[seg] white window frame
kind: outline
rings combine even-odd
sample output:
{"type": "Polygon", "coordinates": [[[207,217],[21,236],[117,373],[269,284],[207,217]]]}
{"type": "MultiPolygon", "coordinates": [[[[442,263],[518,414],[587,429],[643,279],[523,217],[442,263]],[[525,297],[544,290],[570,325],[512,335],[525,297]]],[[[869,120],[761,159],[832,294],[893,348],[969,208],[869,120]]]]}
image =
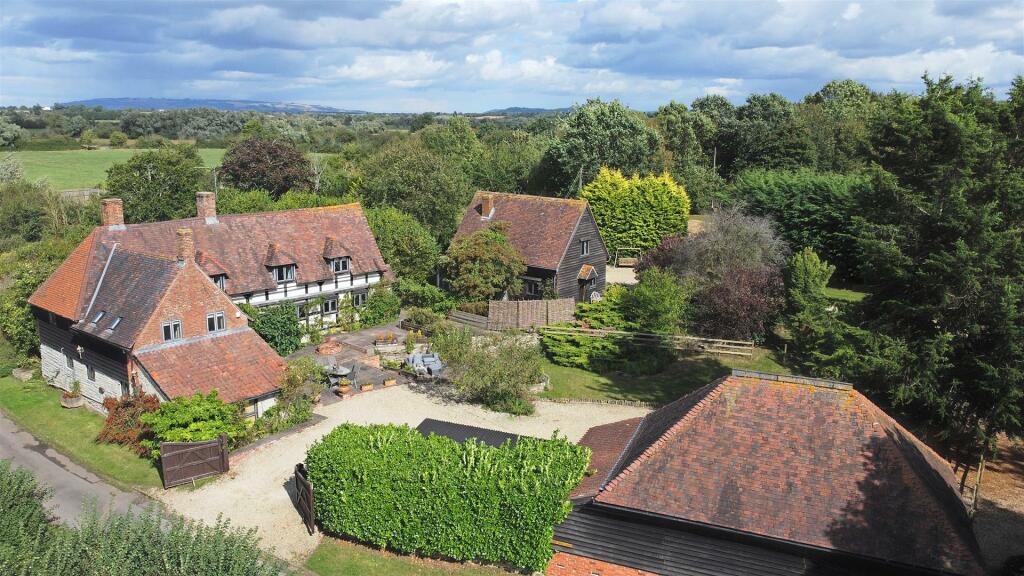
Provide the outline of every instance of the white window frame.
{"type": "Polygon", "coordinates": [[[291,264],[287,265],[274,267],[274,277],[278,284],[283,284],[289,282],[293,282],[295,279],[295,265],[291,264]]]}
{"type": "Polygon", "coordinates": [[[338,302],[336,298],[333,298],[324,300],[322,307],[322,314],[332,314],[338,312],[338,302]]]}
{"type": "Polygon", "coordinates": [[[368,292],[358,292],[356,293],[352,293],[351,298],[353,307],[356,308],[360,307],[365,306],[368,296],[368,292]]]}
{"type": "Polygon", "coordinates": [[[207,330],[211,333],[226,330],[226,319],[224,311],[217,311],[219,312],[211,313],[206,315],[207,325],[207,330]],[[211,329],[211,322],[213,327],[211,329]]]}
{"type": "Polygon", "coordinates": [[[590,255],[590,239],[580,240],[580,256],[586,256],[590,255]]]}
{"type": "Polygon", "coordinates": [[[346,257],[332,259],[332,269],[335,274],[342,274],[351,272],[351,263],[350,258],[346,257]]]}
{"type": "Polygon", "coordinates": [[[222,274],[219,274],[212,277],[213,281],[217,287],[223,291],[227,289],[225,287],[226,285],[226,275],[222,274]]]}
{"type": "Polygon", "coordinates": [[[180,320],[174,320],[170,321],[162,322],[162,334],[164,342],[169,341],[178,340],[182,338],[182,324],[180,320]]]}
{"type": "Polygon", "coordinates": [[[96,375],[95,368],[91,365],[86,365],[87,379],[91,382],[96,382],[96,375]]]}
{"type": "Polygon", "coordinates": [[[68,353],[65,353],[66,363],[67,368],[74,370],[74,359],[72,355],[68,353]]]}

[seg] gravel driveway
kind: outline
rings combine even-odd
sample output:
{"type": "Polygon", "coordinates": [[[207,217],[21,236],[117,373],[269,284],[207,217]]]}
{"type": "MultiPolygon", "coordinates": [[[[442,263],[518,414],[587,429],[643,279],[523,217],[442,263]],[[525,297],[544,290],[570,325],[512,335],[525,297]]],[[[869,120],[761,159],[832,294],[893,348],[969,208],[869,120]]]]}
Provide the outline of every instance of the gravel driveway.
{"type": "Polygon", "coordinates": [[[366,393],[316,410],[327,419],[318,424],[246,454],[237,462],[233,459],[231,473],[196,490],[181,489],[154,492],[153,496],[178,513],[190,518],[212,523],[221,514],[236,526],[257,528],[265,546],[274,548],[279,557],[301,563],[315,548],[321,537],[308,535],[294,506],[290,492],[294,465],[303,460],[309,446],[341,423],[394,423],[415,426],[427,417],[525,435],[546,438],[555,430],[577,442],[590,427],[646,414],[647,409],[627,406],[587,404],[566,404],[538,401],[536,414],[526,417],[516,417],[486,410],[477,406],[445,402],[431,395],[400,386],[366,393]]]}

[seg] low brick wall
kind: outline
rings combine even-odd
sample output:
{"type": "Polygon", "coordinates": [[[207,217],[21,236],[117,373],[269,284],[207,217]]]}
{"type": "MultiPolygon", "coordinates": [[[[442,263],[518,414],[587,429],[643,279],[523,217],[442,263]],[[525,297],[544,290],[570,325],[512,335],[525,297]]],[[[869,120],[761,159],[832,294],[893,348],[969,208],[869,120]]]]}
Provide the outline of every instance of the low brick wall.
{"type": "Polygon", "coordinates": [[[655,576],[655,574],[641,570],[562,552],[557,552],[550,561],[545,573],[548,576],[655,576]]]}
{"type": "Polygon", "coordinates": [[[492,330],[526,329],[574,320],[575,302],[572,298],[553,300],[492,301],[490,300],[488,310],[488,328],[492,330]]]}

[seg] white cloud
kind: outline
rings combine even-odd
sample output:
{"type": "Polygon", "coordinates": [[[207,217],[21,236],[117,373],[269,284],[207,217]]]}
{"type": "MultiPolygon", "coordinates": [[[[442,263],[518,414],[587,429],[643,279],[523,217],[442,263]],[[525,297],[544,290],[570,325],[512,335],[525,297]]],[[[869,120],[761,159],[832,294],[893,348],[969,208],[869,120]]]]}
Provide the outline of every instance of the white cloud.
{"type": "Polygon", "coordinates": [[[409,53],[370,53],[357,55],[351,64],[344,66],[337,66],[329,68],[329,77],[344,78],[361,81],[372,80],[384,80],[389,86],[404,88],[422,86],[434,80],[437,75],[450,67],[450,62],[436,59],[433,54],[423,51],[409,53]]]}
{"type": "Polygon", "coordinates": [[[858,18],[862,12],[862,6],[858,3],[855,2],[848,5],[841,15],[844,20],[854,20],[858,18]]]}

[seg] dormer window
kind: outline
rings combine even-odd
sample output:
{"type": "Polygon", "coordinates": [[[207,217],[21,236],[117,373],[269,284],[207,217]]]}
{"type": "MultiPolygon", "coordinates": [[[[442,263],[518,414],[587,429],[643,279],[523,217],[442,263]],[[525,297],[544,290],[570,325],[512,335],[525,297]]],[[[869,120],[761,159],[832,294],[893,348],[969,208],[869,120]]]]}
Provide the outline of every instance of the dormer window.
{"type": "Polygon", "coordinates": [[[223,291],[225,290],[226,282],[226,274],[219,274],[211,277],[212,281],[214,282],[217,287],[223,291]]]}
{"type": "Polygon", "coordinates": [[[331,260],[332,269],[335,274],[339,274],[343,273],[350,272],[350,258],[346,257],[341,258],[335,258],[331,260]]]}
{"type": "Polygon", "coordinates": [[[277,266],[273,268],[275,280],[279,283],[284,283],[294,281],[295,275],[295,265],[285,265],[283,266],[277,266]]]}
{"type": "Polygon", "coordinates": [[[168,341],[180,339],[182,336],[181,321],[170,321],[162,323],[162,333],[164,341],[168,341]]]}
{"type": "Polygon", "coordinates": [[[103,319],[106,313],[105,311],[100,311],[93,319],[90,323],[94,325],[98,324],[99,321],[103,319]]]}

